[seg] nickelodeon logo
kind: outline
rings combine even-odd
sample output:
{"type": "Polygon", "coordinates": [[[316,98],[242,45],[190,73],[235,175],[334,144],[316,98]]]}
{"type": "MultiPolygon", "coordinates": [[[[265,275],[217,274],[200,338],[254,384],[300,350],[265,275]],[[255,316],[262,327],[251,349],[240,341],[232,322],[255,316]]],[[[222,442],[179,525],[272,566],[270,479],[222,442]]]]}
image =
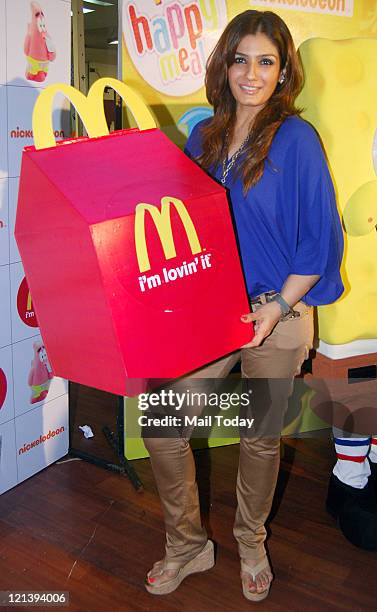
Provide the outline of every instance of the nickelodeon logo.
{"type": "Polygon", "coordinates": [[[200,253],[202,250],[195,227],[189,214],[182,200],[169,196],[161,198],[161,211],[154,205],[143,203],[137,205],[135,211],[135,237],[136,253],[140,272],[144,272],[150,270],[151,268],[147,245],[145,226],[145,213],[148,212],[156,228],[163,250],[166,260],[177,257],[176,251],[171,223],[171,206],[173,206],[178,214],[184,229],[193,255],[200,253]]]}
{"type": "MultiPolygon", "coordinates": [[[[16,130],[11,130],[10,135],[11,139],[17,138],[15,139],[22,138],[33,138],[33,130],[29,129],[21,129],[17,126],[16,130]]],[[[54,136],[58,138],[66,138],[65,134],[63,130],[55,130],[54,132],[54,136]]]]}
{"type": "Polygon", "coordinates": [[[45,435],[41,434],[39,438],[29,443],[25,443],[23,446],[19,448],[18,453],[20,455],[28,452],[32,449],[59,435],[65,431],[64,425],[55,430],[51,430],[45,435]]]}

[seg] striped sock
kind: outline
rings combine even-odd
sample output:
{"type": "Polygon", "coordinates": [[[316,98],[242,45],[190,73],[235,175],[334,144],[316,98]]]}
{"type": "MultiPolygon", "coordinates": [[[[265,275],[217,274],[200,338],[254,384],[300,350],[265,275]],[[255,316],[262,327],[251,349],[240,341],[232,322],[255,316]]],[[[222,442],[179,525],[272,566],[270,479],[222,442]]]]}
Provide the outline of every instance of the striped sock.
{"type": "Polygon", "coordinates": [[[377,463],[377,436],[373,436],[371,440],[371,445],[369,455],[370,462],[377,463]]]}
{"type": "Polygon", "coordinates": [[[361,489],[366,486],[371,472],[367,457],[370,446],[370,438],[351,438],[335,437],[334,439],[337,458],[337,462],[333,470],[334,475],[342,482],[355,488],[361,489]]]}

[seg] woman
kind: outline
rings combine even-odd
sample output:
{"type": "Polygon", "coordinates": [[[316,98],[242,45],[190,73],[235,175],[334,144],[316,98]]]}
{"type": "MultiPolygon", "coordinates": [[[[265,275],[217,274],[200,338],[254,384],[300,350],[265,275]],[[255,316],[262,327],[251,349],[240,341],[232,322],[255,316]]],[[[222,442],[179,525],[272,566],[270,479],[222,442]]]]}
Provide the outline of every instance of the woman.
{"type": "MultiPolygon", "coordinates": [[[[187,143],[186,152],[227,188],[233,211],[252,312],[242,316],[242,322],[254,324],[255,336],[241,351],[242,373],[251,387],[255,415],[262,425],[251,437],[241,437],[237,492],[238,505],[234,528],[240,556],[243,593],[250,600],[258,601],[268,596],[272,575],[264,544],[266,536],[264,524],[270,511],[279,468],[280,430],[294,375],[298,373],[312,343],[313,333],[312,306],[334,302],[343,291],[339,270],[343,248],[342,233],[336,207],[333,188],[323,152],[317,136],[312,127],[298,117],[294,102],[303,84],[302,72],[289,30],[283,21],[274,13],[249,10],[235,17],[225,29],[208,62],[206,80],[207,98],[214,108],[214,117],[197,125],[187,143]]],[[[147,576],[146,589],[157,595],[173,591],[187,574],[205,570],[213,565],[213,547],[201,525],[194,464],[187,431],[177,438],[158,438],[149,430],[145,438],[164,511],[167,541],[165,558],[155,564],[147,576]]],[[[237,352],[173,384],[173,390],[208,388],[208,379],[226,376],[239,356],[237,352]]]]}

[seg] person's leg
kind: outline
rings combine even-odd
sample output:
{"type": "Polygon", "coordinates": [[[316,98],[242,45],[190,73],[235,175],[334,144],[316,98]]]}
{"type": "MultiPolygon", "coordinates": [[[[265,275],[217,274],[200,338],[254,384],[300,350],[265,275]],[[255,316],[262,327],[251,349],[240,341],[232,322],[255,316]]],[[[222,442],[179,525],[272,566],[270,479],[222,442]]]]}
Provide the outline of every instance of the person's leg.
{"type": "MultiPolygon", "coordinates": [[[[312,345],[313,337],[313,310],[300,303],[297,308],[301,313],[301,317],[279,323],[271,334],[260,347],[242,350],[242,372],[251,393],[252,415],[255,419],[254,431],[247,436],[240,437],[240,457],[237,484],[237,495],[238,505],[234,527],[234,534],[237,540],[241,560],[250,568],[258,566],[266,557],[264,544],[266,536],[265,523],[270,511],[277,480],[280,460],[280,435],[287,404],[293,388],[293,377],[298,373],[312,345]]],[[[248,588],[251,593],[267,591],[272,577],[267,561],[265,567],[253,580],[249,571],[242,577],[248,581],[248,588]]]]}
{"type": "MultiPolygon", "coordinates": [[[[156,564],[148,575],[148,582],[150,586],[159,585],[172,579],[178,573],[178,569],[201,553],[207,542],[207,534],[201,523],[194,457],[188,440],[193,430],[187,427],[166,438],[163,431],[161,437],[153,436],[153,429],[143,429],[144,443],[150,455],[152,467],[164,514],[166,533],[166,553],[165,560],[156,564]],[[163,569],[163,563],[177,566],[172,569],[163,569]]],[[[183,413],[193,416],[201,414],[206,405],[199,401],[201,393],[207,394],[212,393],[216,379],[225,377],[239,359],[239,352],[233,354],[172,383],[165,388],[177,393],[185,394],[188,390],[192,399],[193,394],[198,394],[198,401],[182,408],[183,413]]]]}
{"type": "MultiPolygon", "coordinates": [[[[150,455],[152,467],[164,515],[166,536],[165,555],[164,559],[155,563],[152,569],[148,572],[146,584],[148,589],[152,592],[176,578],[180,568],[203,551],[207,543],[207,533],[201,522],[199,501],[195,470],[195,464],[191,448],[188,440],[180,437],[166,438],[152,438],[144,437],[144,443],[150,455]]],[[[213,564],[209,558],[208,568],[213,564]]],[[[173,583],[172,590],[177,587],[173,583]]]]}

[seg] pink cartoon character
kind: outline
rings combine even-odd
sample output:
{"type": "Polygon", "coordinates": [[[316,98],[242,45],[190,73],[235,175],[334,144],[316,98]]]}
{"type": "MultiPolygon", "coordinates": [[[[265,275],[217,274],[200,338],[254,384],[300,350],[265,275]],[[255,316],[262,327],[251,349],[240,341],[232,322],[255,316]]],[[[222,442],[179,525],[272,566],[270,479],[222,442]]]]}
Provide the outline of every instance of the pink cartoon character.
{"type": "Polygon", "coordinates": [[[31,4],[31,12],[32,14],[31,21],[28,25],[28,29],[24,44],[24,51],[28,63],[25,76],[27,80],[42,82],[46,79],[47,75],[49,62],[55,60],[56,56],[56,51],[53,43],[46,29],[45,18],[42,8],[38,3],[33,1],[31,4]]]}
{"type": "Polygon", "coordinates": [[[47,353],[42,341],[38,341],[33,343],[34,353],[34,357],[31,363],[31,367],[28,378],[28,384],[31,388],[31,394],[30,403],[33,404],[41,401],[46,398],[49,389],[50,381],[53,377],[52,369],[48,360],[47,353]]]}

